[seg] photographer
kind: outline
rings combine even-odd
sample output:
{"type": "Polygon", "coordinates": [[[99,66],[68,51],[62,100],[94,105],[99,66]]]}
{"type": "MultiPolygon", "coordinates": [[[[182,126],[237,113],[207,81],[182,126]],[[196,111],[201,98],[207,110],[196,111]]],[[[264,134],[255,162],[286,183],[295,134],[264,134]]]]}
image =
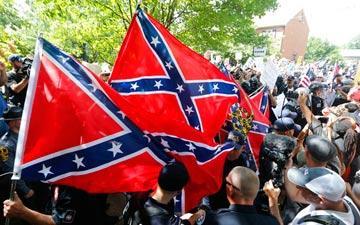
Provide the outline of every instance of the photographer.
{"type": "MultiPolygon", "coordinates": [[[[273,179],[274,185],[278,187],[283,186],[283,170],[287,161],[290,157],[292,152],[296,146],[296,142],[292,135],[294,133],[295,125],[291,119],[287,118],[292,121],[291,125],[288,120],[277,122],[279,121],[275,121],[274,126],[276,130],[275,133],[270,133],[266,135],[260,154],[260,166],[259,170],[260,174],[260,181],[262,185],[268,180],[273,179]]],[[[282,120],[282,118],[278,120],[282,120]]]]}
{"type": "Polygon", "coordinates": [[[14,105],[17,106],[23,107],[25,101],[29,78],[32,60],[25,58],[25,59],[18,55],[14,54],[14,55],[9,56],[8,60],[14,69],[8,73],[8,80],[7,85],[9,93],[9,102],[14,105]]]}

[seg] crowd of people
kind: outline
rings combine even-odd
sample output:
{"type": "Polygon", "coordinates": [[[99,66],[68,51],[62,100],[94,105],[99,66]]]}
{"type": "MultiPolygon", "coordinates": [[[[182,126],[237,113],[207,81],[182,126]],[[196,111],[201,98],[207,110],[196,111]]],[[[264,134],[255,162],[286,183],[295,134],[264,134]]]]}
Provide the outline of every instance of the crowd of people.
{"type": "MultiPolygon", "coordinates": [[[[242,225],[253,224],[319,224],[356,225],[360,223],[360,90],[355,83],[356,65],[342,68],[325,63],[316,63],[291,70],[284,69],[278,76],[274,87],[269,93],[270,108],[281,107],[280,116],[270,110],[271,131],[265,136],[260,153],[258,172],[249,169],[241,156],[245,147],[245,142],[228,154],[224,166],[221,189],[216,193],[205,197],[198,207],[182,216],[174,211],[174,199],[188,183],[189,173],[183,164],[175,162],[165,165],[159,174],[157,188],[144,193],[92,194],[70,187],[44,184],[40,182],[27,182],[18,180],[13,199],[9,199],[10,189],[18,136],[31,67],[31,60],[17,55],[11,55],[8,60],[13,69],[7,72],[4,64],[0,62],[0,84],[3,88],[0,109],[2,116],[0,123],[0,199],[3,203],[0,219],[2,225],[6,218],[11,218],[10,224],[59,225],[61,224],[98,225],[124,224],[128,225],[145,224],[157,225],[166,224],[242,225]],[[280,95],[286,96],[282,102],[277,99],[280,95]]],[[[261,83],[261,72],[254,67],[246,68],[236,66],[229,72],[249,96],[266,84],[261,83]]],[[[278,67],[289,67],[290,62],[278,61],[278,67]]],[[[108,78],[109,73],[99,75],[105,82],[108,78]]]]}

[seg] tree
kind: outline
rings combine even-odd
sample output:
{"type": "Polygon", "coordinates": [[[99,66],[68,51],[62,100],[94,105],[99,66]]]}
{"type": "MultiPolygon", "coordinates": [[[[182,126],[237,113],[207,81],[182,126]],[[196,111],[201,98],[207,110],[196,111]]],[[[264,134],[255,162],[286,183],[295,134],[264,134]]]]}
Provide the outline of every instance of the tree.
{"type": "Polygon", "coordinates": [[[325,40],[319,39],[321,38],[311,37],[308,41],[307,50],[305,56],[305,60],[309,62],[317,61],[322,60],[328,59],[329,61],[333,63],[338,62],[343,60],[341,55],[340,54],[340,50],[338,46],[332,44],[325,40]]]}
{"type": "Polygon", "coordinates": [[[0,57],[0,61],[7,62],[7,56],[12,53],[24,53],[28,52],[32,50],[32,46],[28,47],[26,42],[26,37],[16,32],[21,28],[19,27],[28,27],[29,23],[21,17],[19,15],[17,10],[14,6],[14,0],[0,0],[0,57]]]}
{"type": "MultiPolygon", "coordinates": [[[[31,25],[19,26],[15,33],[32,37],[32,41],[23,37],[24,43],[33,48],[35,43],[34,38],[41,32],[45,38],[78,57],[82,58],[91,62],[96,61],[113,63],[132,17],[136,9],[136,0],[75,0],[71,1],[55,0],[27,0],[31,10],[24,12],[21,18],[31,25]]],[[[258,45],[264,43],[264,39],[256,34],[253,24],[253,17],[264,15],[267,10],[274,9],[277,5],[276,0],[261,0],[257,1],[247,0],[143,0],[142,8],[170,29],[172,33],[189,46],[200,52],[210,49],[224,52],[231,48],[235,48],[241,44],[249,44],[258,45]]]]}
{"type": "Polygon", "coordinates": [[[348,48],[351,49],[360,49],[360,34],[358,35],[351,40],[347,45],[348,48]]]}

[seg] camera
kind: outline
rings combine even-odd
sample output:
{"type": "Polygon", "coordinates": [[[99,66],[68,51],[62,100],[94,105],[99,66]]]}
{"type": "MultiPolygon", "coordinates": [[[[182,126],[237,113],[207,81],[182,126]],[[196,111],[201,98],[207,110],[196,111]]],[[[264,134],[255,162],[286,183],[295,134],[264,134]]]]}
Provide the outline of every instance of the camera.
{"type": "Polygon", "coordinates": [[[288,100],[290,99],[296,101],[298,99],[299,95],[299,93],[295,91],[289,91],[285,93],[285,95],[288,100]]]}
{"type": "Polygon", "coordinates": [[[260,171],[261,177],[264,182],[270,179],[273,179],[274,186],[279,187],[283,186],[284,182],[283,171],[287,162],[290,157],[292,152],[296,145],[296,142],[294,138],[283,135],[280,135],[271,133],[266,135],[263,145],[260,158],[261,162],[261,166],[260,171]]]}
{"type": "Polygon", "coordinates": [[[26,78],[28,79],[30,76],[31,68],[33,61],[32,59],[28,58],[24,58],[22,64],[21,69],[20,67],[17,73],[23,75],[25,79],[26,78]]]}
{"type": "Polygon", "coordinates": [[[277,95],[281,95],[280,94],[285,92],[286,91],[288,87],[284,80],[285,79],[281,76],[278,76],[276,81],[275,86],[277,89],[277,95]]]}

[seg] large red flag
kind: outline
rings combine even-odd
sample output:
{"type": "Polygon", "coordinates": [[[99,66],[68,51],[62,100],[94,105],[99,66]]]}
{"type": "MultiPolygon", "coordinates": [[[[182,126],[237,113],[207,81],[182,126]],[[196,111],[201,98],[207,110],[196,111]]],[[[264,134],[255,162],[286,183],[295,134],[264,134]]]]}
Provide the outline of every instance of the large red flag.
{"type": "Polygon", "coordinates": [[[269,119],[270,118],[270,114],[269,95],[269,89],[267,86],[263,86],[262,88],[255,93],[250,96],[249,97],[251,101],[258,111],[260,111],[265,117],[269,119]]]}
{"type": "Polygon", "coordinates": [[[261,146],[270,126],[270,122],[268,118],[260,111],[258,106],[253,100],[249,98],[244,90],[239,86],[240,94],[242,97],[240,104],[240,106],[247,110],[248,112],[253,114],[252,127],[248,134],[247,141],[246,151],[248,151],[252,155],[255,160],[256,164],[253,164],[251,158],[249,161],[249,167],[253,169],[257,169],[259,165],[259,158],[260,154],[261,146]]]}
{"type": "MultiPolygon", "coordinates": [[[[239,86],[239,91],[241,98],[241,102],[234,104],[231,108],[230,113],[236,112],[238,110],[245,110],[245,112],[242,112],[243,119],[248,121],[252,117],[251,125],[251,129],[247,132],[246,137],[242,137],[246,140],[246,146],[245,151],[243,155],[247,167],[255,171],[258,171],[261,146],[263,142],[265,136],[268,132],[269,127],[270,123],[269,119],[260,111],[258,106],[256,102],[249,98],[245,91],[239,86]]],[[[228,115],[230,116],[222,128],[218,135],[218,139],[220,143],[223,143],[227,138],[230,131],[234,130],[233,123],[238,122],[238,118],[235,118],[236,122],[234,122],[232,116],[228,115]]],[[[239,123],[243,126],[243,124],[239,123]]],[[[247,128],[244,129],[247,130],[247,128]]]]}
{"type": "Polygon", "coordinates": [[[228,143],[221,146],[215,144],[211,138],[181,122],[163,116],[142,111],[121,97],[118,93],[70,56],[43,39],[39,39],[28,90],[19,138],[19,142],[14,169],[14,179],[41,180],[47,182],[72,186],[94,193],[128,192],[149,190],[156,185],[158,173],[163,165],[175,159],[184,163],[190,173],[190,181],[183,194],[183,209],[189,209],[195,206],[203,196],[217,191],[221,183],[222,167],[228,151],[232,149],[233,145],[228,143]]]}
{"type": "Polygon", "coordinates": [[[158,114],[165,117],[170,117],[176,120],[185,122],[190,126],[203,132],[212,138],[216,135],[225,120],[229,107],[237,101],[238,90],[233,82],[207,60],[183,44],[170,34],[166,28],[139,8],[132,21],[117,58],[109,81],[112,87],[118,91],[122,96],[142,110],[158,114]]]}

